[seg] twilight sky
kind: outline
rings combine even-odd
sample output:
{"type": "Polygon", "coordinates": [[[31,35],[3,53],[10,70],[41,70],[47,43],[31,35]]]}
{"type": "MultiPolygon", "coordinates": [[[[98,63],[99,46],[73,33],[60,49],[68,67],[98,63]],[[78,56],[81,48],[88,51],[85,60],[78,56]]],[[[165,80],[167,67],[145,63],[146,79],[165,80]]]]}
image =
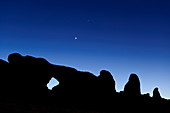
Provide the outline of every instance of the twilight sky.
{"type": "MultiPolygon", "coordinates": [[[[0,0],[0,58],[6,60],[8,55],[14,52],[18,52],[24,55],[32,55],[38,57],[43,57],[52,63],[59,65],[62,65],[74,67],[79,70],[88,71],[94,73],[95,75],[99,75],[100,70],[105,69],[111,72],[116,82],[116,87],[117,91],[121,91],[128,80],[130,73],[135,73],[138,75],[141,82],[141,87],[142,93],[150,93],[152,97],[152,92],[155,87],[158,87],[163,97],[170,98],[170,40],[170,1],[166,0],[0,0]]],[[[49,87],[55,83],[53,81],[49,87]]]]}

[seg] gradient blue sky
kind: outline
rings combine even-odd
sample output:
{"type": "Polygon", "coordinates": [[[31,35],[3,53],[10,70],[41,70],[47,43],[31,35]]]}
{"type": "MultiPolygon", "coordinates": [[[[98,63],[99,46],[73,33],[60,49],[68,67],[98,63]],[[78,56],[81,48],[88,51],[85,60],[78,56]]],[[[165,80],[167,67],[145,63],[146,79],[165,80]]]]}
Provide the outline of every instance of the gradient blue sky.
{"type": "Polygon", "coordinates": [[[116,82],[116,87],[117,91],[121,91],[128,80],[130,73],[135,73],[140,77],[142,93],[149,93],[152,95],[153,88],[158,87],[163,97],[170,98],[170,92],[169,88],[170,84],[170,6],[170,1],[166,0],[86,0],[0,0],[0,58],[6,60],[9,53],[18,52],[24,55],[31,55],[39,57],[43,57],[55,64],[74,67],[79,70],[88,71],[94,73],[95,75],[99,75],[100,70],[105,69],[111,72],[116,82]],[[74,37],[78,37],[77,41],[74,37]]]}

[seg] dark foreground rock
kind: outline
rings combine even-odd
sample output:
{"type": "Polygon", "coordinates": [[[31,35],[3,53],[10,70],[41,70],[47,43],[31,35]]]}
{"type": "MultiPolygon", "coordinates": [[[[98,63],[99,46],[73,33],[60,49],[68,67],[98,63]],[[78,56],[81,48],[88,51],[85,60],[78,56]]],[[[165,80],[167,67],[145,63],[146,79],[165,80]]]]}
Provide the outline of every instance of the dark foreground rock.
{"type": "Polygon", "coordinates": [[[149,94],[141,94],[140,84],[140,80],[136,74],[131,74],[128,81],[125,86],[123,91],[117,92],[115,88],[115,81],[111,73],[105,70],[101,71],[99,76],[95,76],[93,73],[79,71],[74,68],[51,64],[46,60],[42,58],[37,58],[30,56],[23,56],[17,53],[9,54],[8,62],[0,60],[0,77],[1,75],[0,84],[0,112],[16,112],[39,113],[43,112],[48,113],[105,113],[137,113],[155,113],[164,112],[168,111],[170,105],[170,101],[161,97],[161,95],[157,88],[154,89],[152,98],[149,94]],[[55,86],[52,90],[49,90],[46,85],[52,77],[56,78],[59,82],[59,85],[55,86]]]}

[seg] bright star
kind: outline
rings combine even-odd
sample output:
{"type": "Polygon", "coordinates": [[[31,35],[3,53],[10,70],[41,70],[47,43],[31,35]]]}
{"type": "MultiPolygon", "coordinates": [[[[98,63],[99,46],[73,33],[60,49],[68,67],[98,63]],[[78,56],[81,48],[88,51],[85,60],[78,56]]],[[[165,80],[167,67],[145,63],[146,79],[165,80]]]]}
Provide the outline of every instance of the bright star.
{"type": "Polygon", "coordinates": [[[77,37],[75,37],[75,40],[77,40],[77,37]]]}

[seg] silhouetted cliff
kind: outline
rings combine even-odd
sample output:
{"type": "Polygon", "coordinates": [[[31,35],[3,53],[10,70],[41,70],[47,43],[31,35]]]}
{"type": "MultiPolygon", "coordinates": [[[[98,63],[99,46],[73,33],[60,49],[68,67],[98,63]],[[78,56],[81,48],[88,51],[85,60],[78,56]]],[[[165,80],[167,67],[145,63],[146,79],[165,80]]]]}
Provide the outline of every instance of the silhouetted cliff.
{"type": "Polygon", "coordinates": [[[23,56],[17,53],[9,54],[8,62],[0,60],[0,73],[1,77],[0,82],[0,91],[1,89],[0,98],[0,112],[45,112],[50,113],[71,112],[69,113],[76,112],[88,113],[92,112],[96,113],[100,112],[125,113],[149,113],[155,113],[168,111],[168,107],[170,106],[170,101],[162,98],[157,88],[154,89],[152,98],[149,94],[141,94],[140,84],[140,80],[136,74],[131,74],[128,81],[124,87],[124,91],[118,92],[115,89],[115,81],[111,73],[105,70],[101,71],[99,76],[95,76],[93,73],[79,71],[74,68],[51,64],[46,60],[42,58],[37,58],[30,56],[23,56]],[[56,78],[59,82],[59,85],[55,86],[52,90],[49,90],[46,85],[52,77],[56,78]]]}

